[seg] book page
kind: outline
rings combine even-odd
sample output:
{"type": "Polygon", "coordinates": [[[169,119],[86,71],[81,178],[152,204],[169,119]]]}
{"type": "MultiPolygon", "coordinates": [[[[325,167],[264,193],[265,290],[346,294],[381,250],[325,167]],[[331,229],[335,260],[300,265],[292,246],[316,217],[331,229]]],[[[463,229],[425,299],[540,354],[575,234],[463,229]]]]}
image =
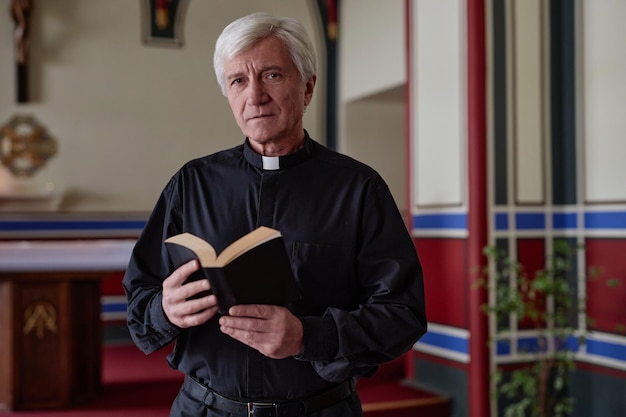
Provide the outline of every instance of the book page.
{"type": "Polygon", "coordinates": [[[216,262],[216,253],[213,247],[209,243],[194,235],[189,233],[181,233],[183,234],[176,235],[165,240],[166,243],[174,243],[192,250],[197,256],[200,263],[203,267],[208,267],[215,266],[216,262]]]}
{"type": "Polygon", "coordinates": [[[232,260],[249,250],[262,244],[272,239],[282,236],[279,231],[265,226],[261,226],[237,240],[223,250],[217,258],[216,263],[217,266],[223,266],[227,264],[232,260]]]}

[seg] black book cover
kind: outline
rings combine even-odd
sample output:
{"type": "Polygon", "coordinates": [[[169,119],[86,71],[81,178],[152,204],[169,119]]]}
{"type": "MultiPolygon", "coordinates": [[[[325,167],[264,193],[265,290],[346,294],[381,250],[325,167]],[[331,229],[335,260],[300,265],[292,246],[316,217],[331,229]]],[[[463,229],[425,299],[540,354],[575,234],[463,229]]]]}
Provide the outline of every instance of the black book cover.
{"type": "MultiPolygon", "coordinates": [[[[283,306],[300,298],[282,236],[278,236],[267,241],[244,252],[222,267],[202,266],[200,272],[193,275],[190,279],[207,278],[211,285],[211,289],[217,295],[220,314],[226,314],[231,306],[238,304],[266,304],[283,306]]],[[[200,258],[193,251],[186,247],[176,244],[167,244],[168,251],[173,262],[177,267],[191,260],[200,258]]]]}

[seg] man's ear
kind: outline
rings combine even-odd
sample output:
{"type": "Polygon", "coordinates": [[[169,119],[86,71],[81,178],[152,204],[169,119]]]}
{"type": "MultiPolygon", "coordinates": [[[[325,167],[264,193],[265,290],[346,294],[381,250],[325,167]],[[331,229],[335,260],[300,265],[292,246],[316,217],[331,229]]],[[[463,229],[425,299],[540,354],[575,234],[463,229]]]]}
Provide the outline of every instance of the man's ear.
{"type": "Polygon", "coordinates": [[[316,75],[312,75],[307,81],[305,87],[305,103],[304,101],[305,106],[308,106],[312,98],[312,97],[316,82],[316,75]]]}

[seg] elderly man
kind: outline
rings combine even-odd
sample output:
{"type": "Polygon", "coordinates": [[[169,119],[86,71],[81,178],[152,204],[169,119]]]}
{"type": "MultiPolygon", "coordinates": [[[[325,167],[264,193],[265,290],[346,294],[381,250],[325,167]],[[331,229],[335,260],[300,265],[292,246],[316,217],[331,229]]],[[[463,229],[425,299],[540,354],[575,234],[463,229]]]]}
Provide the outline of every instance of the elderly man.
{"type": "Polygon", "coordinates": [[[374,374],[378,365],[406,353],[426,330],[422,269],[412,241],[386,184],[374,170],[359,162],[328,149],[311,139],[303,126],[303,114],[312,97],[316,81],[316,60],[312,45],[301,25],[294,20],[255,12],[228,25],[217,40],[214,61],[217,79],[246,140],[239,146],[188,162],[174,175],[164,189],[136,245],[123,282],[129,300],[128,325],[135,343],[147,354],[175,341],[175,347],[168,359],[171,366],[185,374],[184,384],[172,407],[171,416],[361,416],[361,404],[355,389],[357,378],[374,374]],[[301,297],[287,306],[261,305],[236,305],[220,316],[215,294],[193,297],[211,288],[207,280],[188,281],[189,276],[200,267],[195,260],[177,268],[169,262],[163,241],[174,234],[188,231],[212,243],[218,253],[239,237],[262,225],[281,230],[301,297]]]}

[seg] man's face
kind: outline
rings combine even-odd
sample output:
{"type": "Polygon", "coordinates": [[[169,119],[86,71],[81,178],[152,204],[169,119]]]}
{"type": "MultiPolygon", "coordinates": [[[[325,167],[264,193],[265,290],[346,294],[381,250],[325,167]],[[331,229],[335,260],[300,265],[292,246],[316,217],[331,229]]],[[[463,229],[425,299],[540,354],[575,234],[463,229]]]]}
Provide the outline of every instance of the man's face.
{"type": "Polygon", "coordinates": [[[236,121],[243,133],[249,138],[254,149],[263,154],[270,156],[283,153],[296,143],[300,143],[303,137],[303,124],[302,120],[305,108],[310,103],[316,81],[314,76],[306,82],[301,81],[298,71],[282,41],[274,37],[269,37],[242,51],[231,59],[224,62],[224,73],[227,98],[236,121]]]}

